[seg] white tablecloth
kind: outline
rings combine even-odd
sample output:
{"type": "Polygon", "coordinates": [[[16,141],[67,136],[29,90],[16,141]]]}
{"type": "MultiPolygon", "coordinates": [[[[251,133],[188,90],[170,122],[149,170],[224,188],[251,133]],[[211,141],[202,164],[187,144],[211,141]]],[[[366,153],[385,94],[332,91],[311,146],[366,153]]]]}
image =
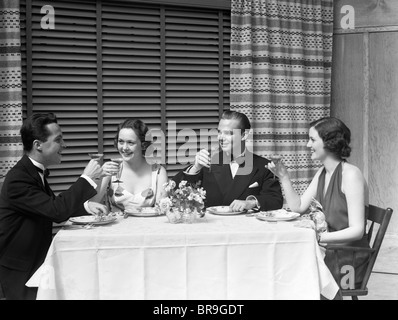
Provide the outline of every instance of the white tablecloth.
{"type": "Polygon", "coordinates": [[[165,216],[147,218],[129,217],[125,219],[120,217],[115,223],[96,227],[92,229],[70,229],[60,230],[54,238],[44,263],[28,282],[27,286],[39,286],[37,299],[165,299],[210,299],[226,300],[231,299],[320,299],[320,293],[329,298],[333,298],[338,288],[330,272],[324,263],[322,254],[317,244],[313,230],[295,227],[293,222],[268,223],[246,215],[232,216],[218,216],[207,214],[205,220],[194,224],[170,224],[165,216]]]}

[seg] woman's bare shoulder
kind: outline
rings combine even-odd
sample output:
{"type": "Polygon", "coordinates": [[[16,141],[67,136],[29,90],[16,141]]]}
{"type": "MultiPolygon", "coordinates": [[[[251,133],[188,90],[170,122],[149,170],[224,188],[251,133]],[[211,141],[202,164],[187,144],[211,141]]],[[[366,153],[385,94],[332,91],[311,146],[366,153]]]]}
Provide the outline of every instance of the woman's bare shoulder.
{"type": "Polygon", "coordinates": [[[346,177],[348,180],[355,179],[359,179],[363,180],[364,178],[362,171],[356,166],[352,164],[345,162],[343,166],[342,175],[344,180],[346,177]]]}
{"type": "Polygon", "coordinates": [[[343,166],[343,172],[350,174],[361,174],[362,176],[362,170],[361,172],[360,168],[353,164],[346,162],[345,162],[343,166]]]}

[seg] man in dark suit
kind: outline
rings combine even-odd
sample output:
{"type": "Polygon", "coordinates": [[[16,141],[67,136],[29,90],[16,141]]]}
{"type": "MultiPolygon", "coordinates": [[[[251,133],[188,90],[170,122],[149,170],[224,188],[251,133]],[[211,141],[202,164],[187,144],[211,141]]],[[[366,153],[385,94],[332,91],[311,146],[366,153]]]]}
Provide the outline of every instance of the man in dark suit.
{"type": "Polygon", "coordinates": [[[193,183],[201,182],[202,187],[206,190],[206,207],[215,206],[230,206],[231,211],[240,211],[258,209],[265,211],[279,209],[283,206],[283,197],[279,182],[267,168],[269,160],[249,152],[246,148],[246,141],[251,127],[250,120],[242,113],[231,111],[224,111],[218,126],[218,139],[220,150],[212,156],[207,149],[200,150],[196,155],[194,165],[188,167],[178,173],[173,179],[177,185],[183,180],[193,183]]]}
{"type": "MultiPolygon", "coordinates": [[[[102,170],[97,161],[91,160],[85,169],[82,176],[66,191],[55,196],[48,185],[46,178],[47,167],[61,162],[61,153],[65,146],[60,128],[54,114],[35,114],[25,121],[20,131],[25,153],[18,163],[8,172],[1,191],[0,200],[0,283],[5,295],[6,299],[30,300],[36,298],[37,288],[30,288],[24,285],[44,261],[52,240],[52,222],[60,223],[73,216],[87,215],[82,204],[96,194],[96,185],[93,180],[102,176],[102,170]]],[[[90,209],[97,212],[104,209],[99,207],[90,209]]]]}

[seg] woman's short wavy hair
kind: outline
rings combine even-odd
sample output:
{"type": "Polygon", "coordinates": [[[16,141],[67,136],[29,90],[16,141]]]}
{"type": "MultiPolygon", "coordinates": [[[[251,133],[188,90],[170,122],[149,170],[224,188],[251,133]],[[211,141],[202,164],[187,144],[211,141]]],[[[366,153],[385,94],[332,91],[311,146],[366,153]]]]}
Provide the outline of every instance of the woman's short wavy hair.
{"type": "Polygon", "coordinates": [[[141,120],[132,118],[128,118],[118,125],[116,135],[114,139],[114,144],[115,148],[117,148],[119,137],[119,133],[121,130],[126,128],[134,130],[134,131],[141,143],[143,154],[152,143],[152,141],[146,141],[146,136],[148,132],[149,129],[147,125],[141,120]]]}
{"type": "Polygon", "coordinates": [[[324,149],[332,153],[340,159],[348,158],[351,153],[351,148],[349,145],[351,141],[351,132],[349,128],[339,119],[334,117],[326,117],[317,120],[310,123],[310,127],[313,127],[318,133],[320,137],[324,143],[324,149]]]}

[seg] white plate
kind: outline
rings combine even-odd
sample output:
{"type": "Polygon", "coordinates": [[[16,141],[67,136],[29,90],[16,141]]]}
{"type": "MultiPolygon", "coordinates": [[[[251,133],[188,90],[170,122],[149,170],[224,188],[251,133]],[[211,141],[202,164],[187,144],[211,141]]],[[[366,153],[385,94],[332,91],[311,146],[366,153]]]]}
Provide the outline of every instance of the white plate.
{"type": "Polygon", "coordinates": [[[242,211],[231,211],[229,206],[214,206],[212,207],[208,207],[207,210],[209,213],[217,215],[236,215],[244,213],[248,213],[247,212],[246,210],[242,211]]]}
{"type": "Polygon", "coordinates": [[[91,216],[87,216],[73,217],[68,220],[72,222],[72,223],[84,225],[84,224],[88,224],[99,225],[108,224],[113,222],[118,218],[115,216],[107,216],[105,217],[101,220],[97,220],[96,216],[90,215],[91,216]]]}
{"type": "Polygon", "coordinates": [[[300,215],[299,213],[287,211],[284,209],[278,209],[280,210],[265,211],[261,211],[255,214],[256,218],[260,220],[267,221],[273,221],[271,222],[280,221],[288,221],[293,220],[299,217],[300,215]]]}
{"type": "Polygon", "coordinates": [[[158,216],[160,215],[159,210],[158,208],[154,207],[136,207],[138,208],[130,209],[126,209],[124,212],[128,214],[128,215],[140,217],[149,217],[158,216]]]}

